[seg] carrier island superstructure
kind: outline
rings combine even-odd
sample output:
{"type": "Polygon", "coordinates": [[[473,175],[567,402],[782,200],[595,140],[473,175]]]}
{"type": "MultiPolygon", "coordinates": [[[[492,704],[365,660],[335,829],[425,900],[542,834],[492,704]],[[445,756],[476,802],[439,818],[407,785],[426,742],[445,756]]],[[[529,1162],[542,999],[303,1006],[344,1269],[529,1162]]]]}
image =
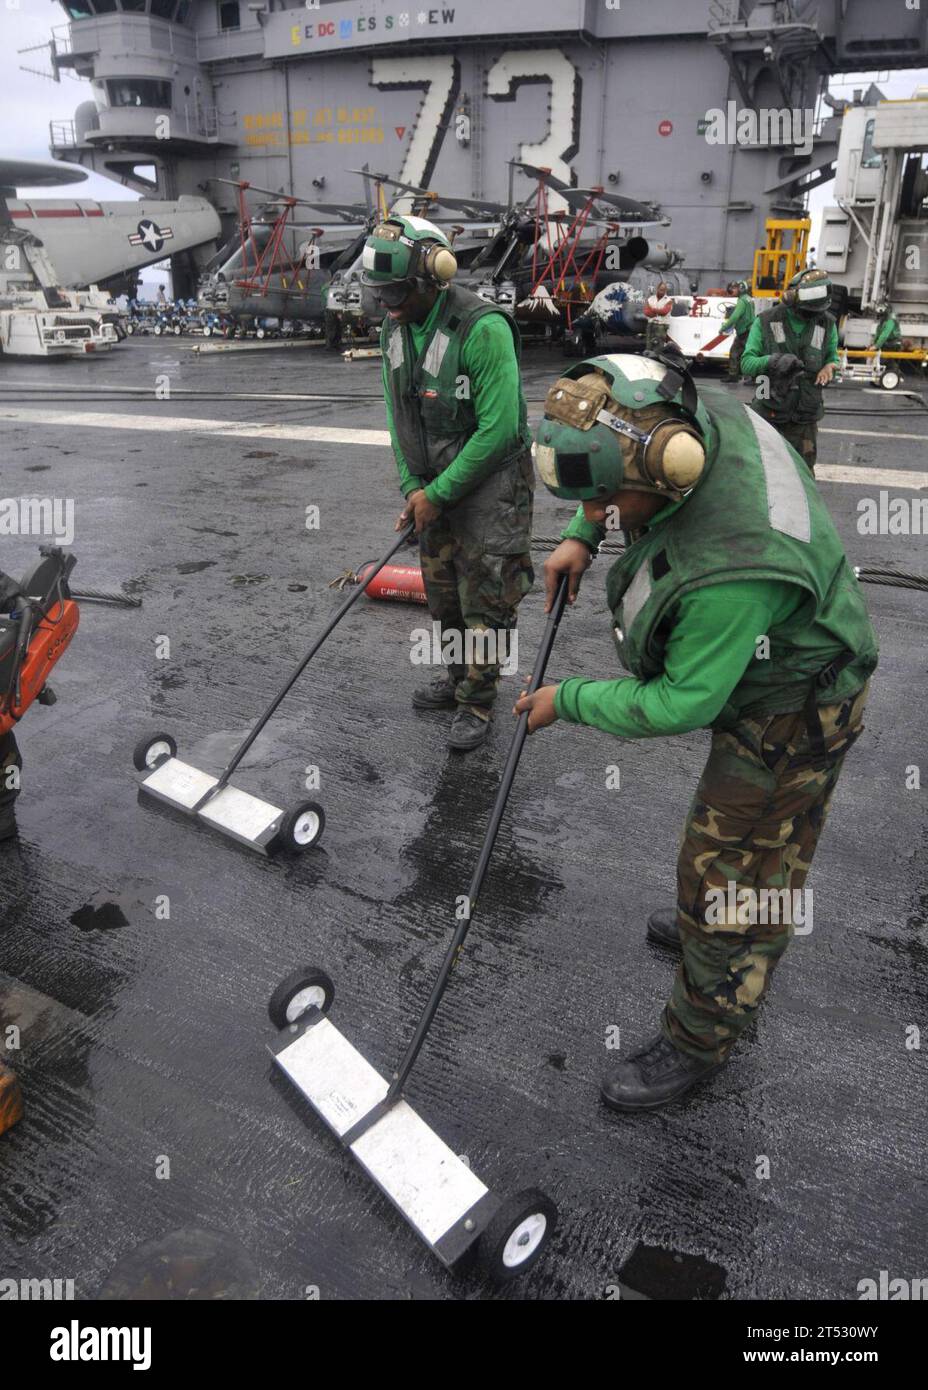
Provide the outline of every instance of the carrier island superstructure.
{"type": "MultiPolygon", "coordinates": [[[[527,177],[510,160],[547,168],[567,183],[625,194],[654,206],[671,221],[673,244],[685,249],[687,277],[702,288],[749,272],[768,218],[797,216],[808,189],[833,177],[840,117],[821,100],[830,74],[928,63],[928,9],[851,0],[507,0],[451,0],[416,5],[390,0],[61,0],[68,22],[54,29],[50,51],[52,71],[66,69],[89,80],[88,95],[69,121],[51,124],[52,155],[85,166],[152,197],[209,196],[222,217],[224,236],[235,233],[236,191],[220,177],[331,204],[364,201],[364,184],[350,169],[366,165],[417,186],[507,203],[528,193],[527,177]]],[[[175,277],[193,279],[197,267],[190,254],[175,258],[175,277]]]]}

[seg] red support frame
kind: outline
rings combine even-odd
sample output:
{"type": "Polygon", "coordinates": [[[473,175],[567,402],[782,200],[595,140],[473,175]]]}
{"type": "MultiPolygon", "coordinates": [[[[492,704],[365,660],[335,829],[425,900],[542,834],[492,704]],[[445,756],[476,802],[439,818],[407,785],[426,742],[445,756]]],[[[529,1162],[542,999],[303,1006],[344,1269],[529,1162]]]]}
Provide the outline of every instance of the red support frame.
{"type": "MultiPolygon", "coordinates": [[[[552,279],[552,296],[564,309],[570,328],[575,299],[566,294],[566,281],[572,270],[577,282],[590,273],[593,284],[602,264],[608,242],[613,238],[619,223],[610,223],[579,266],[577,259],[581,238],[590,221],[597,196],[603,191],[602,187],[593,188],[582,206],[564,228],[565,214],[549,213],[547,198],[547,186],[542,176],[536,197],[536,235],[533,247],[531,296],[535,294],[546,280],[552,279]],[[542,241],[547,245],[547,257],[539,273],[542,241]],[[551,222],[557,225],[557,239],[552,246],[551,222]]],[[[590,301],[581,296],[576,302],[584,305],[590,301]]],[[[541,170],[543,176],[551,171],[541,170]]]]}
{"type": "Polygon", "coordinates": [[[254,223],[247,205],[246,194],[251,185],[243,180],[238,187],[243,276],[234,282],[237,287],[258,295],[268,295],[272,276],[279,273],[283,282],[283,289],[287,291],[286,276],[291,275],[296,283],[301,267],[285,252],[280,255],[287,223],[299,200],[281,195],[279,199],[282,206],[272,225],[271,235],[263,250],[259,252],[254,233],[254,223]]]}

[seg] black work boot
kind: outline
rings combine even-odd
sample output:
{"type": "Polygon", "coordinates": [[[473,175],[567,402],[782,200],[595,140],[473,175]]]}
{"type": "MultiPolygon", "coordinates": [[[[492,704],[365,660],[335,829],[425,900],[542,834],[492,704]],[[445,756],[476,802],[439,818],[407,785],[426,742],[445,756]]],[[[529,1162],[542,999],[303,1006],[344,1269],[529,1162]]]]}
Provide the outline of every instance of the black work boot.
{"type": "Polygon", "coordinates": [[[11,806],[4,808],[0,808],[0,843],[15,838],[18,833],[18,828],[14,812],[11,806]]]}
{"type": "Polygon", "coordinates": [[[432,680],[429,685],[416,689],[412,696],[412,704],[416,709],[430,710],[449,709],[454,708],[456,704],[455,696],[456,682],[447,672],[432,680]]]}
{"type": "Polygon", "coordinates": [[[657,910],[650,915],[647,922],[647,938],[671,949],[682,949],[682,943],[675,910],[657,910]]]}
{"type": "Polygon", "coordinates": [[[452,723],[448,746],[458,751],[469,751],[478,747],[486,740],[489,730],[489,719],[483,719],[466,706],[461,705],[452,723]]]}
{"type": "Polygon", "coordinates": [[[640,1049],[603,1076],[600,1095],[607,1106],[620,1112],[656,1109],[682,1096],[694,1086],[717,1071],[724,1063],[702,1062],[679,1050],[661,1032],[640,1049]]]}

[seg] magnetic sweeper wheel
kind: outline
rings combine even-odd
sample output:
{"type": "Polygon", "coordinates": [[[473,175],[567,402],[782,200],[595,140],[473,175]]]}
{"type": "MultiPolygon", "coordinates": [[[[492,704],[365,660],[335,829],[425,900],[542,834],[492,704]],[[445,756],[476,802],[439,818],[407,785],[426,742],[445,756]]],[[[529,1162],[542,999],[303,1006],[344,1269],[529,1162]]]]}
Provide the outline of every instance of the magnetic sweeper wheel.
{"type": "Polygon", "coordinates": [[[334,985],[329,975],[319,967],[303,966],[291,973],[277,986],[268,1003],[268,1012],[273,1025],[282,1030],[297,1022],[310,1008],[316,1007],[323,1015],[329,1010],[334,997],[334,985]]]}
{"type": "Polygon", "coordinates": [[[306,801],[297,804],[286,814],[279,832],[281,847],[293,853],[301,853],[317,843],[321,837],[325,826],[325,817],[323,808],[318,802],[306,801]]]}
{"type": "Polygon", "coordinates": [[[538,1259],[551,1238],[557,1219],[557,1209],[554,1203],[537,1188],[524,1190],[503,1202],[479,1238],[477,1253],[480,1268],[487,1278],[497,1284],[505,1284],[525,1273],[538,1259]]]}
{"type": "Polygon", "coordinates": [[[136,745],[133,755],[133,764],[138,772],[151,772],[166,760],[175,756],[177,749],[176,740],[169,734],[158,732],[147,736],[136,745]]]}

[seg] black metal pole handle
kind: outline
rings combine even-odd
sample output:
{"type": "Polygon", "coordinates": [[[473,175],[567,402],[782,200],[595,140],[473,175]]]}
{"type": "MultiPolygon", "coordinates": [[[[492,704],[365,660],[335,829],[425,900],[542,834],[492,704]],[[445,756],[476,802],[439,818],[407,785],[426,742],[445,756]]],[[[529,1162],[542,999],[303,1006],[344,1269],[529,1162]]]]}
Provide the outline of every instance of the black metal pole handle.
{"type": "Polygon", "coordinates": [[[415,523],[409,523],[395,542],[364,579],[346,598],[333,615],[292,674],[281,688],[237,750],[221,775],[217,783],[194,809],[198,810],[202,804],[224,787],[260,733],[325,641],[365,590],[371,581],[389,561],[393,556],[413,535],[415,523]]]}
{"type": "MultiPolygon", "coordinates": [[[[529,711],[520,713],[481,850],[470,884],[467,897],[467,914],[459,923],[443,960],[428,1001],[420,1017],[413,1035],[392,1082],[387,1099],[394,1099],[400,1094],[424,1042],[473,919],[478,895],[486,873],[528,732],[529,711]]],[[[534,694],[541,685],[567,599],[570,577],[565,574],[560,580],[534,665],[528,694],[534,694]]]]}

